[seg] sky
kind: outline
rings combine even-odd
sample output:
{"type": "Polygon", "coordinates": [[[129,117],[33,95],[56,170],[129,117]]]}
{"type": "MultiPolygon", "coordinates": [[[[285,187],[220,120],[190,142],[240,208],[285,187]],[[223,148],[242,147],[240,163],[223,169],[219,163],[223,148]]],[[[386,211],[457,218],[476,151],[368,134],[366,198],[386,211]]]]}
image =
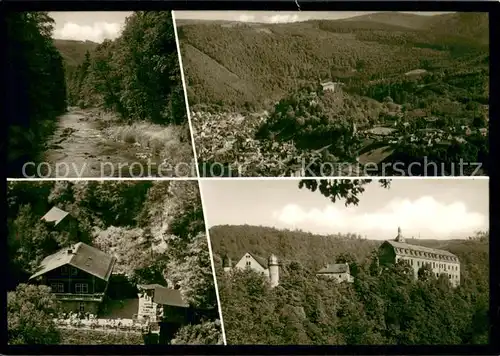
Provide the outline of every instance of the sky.
{"type": "Polygon", "coordinates": [[[401,227],[404,236],[425,239],[455,239],[466,238],[478,231],[489,230],[489,192],[487,179],[416,179],[406,180],[394,179],[389,189],[384,189],[375,181],[366,186],[366,190],[360,197],[359,206],[345,207],[344,201],[333,203],[320,193],[298,188],[298,181],[288,180],[207,180],[200,182],[206,222],[209,227],[226,224],[235,225],[243,224],[269,226],[284,229],[296,229],[319,234],[354,233],[360,234],[368,239],[380,240],[393,239],[397,234],[397,227],[401,227]]]}
{"type": "MultiPolygon", "coordinates": [[[[280,23],[304,21],[315,19],[325,19],[332,20],[359,16],[376,12],[356,12],[348,11],[312,12],[298,11],[293,12],[287,11],[230,11],[176,11],[175,14],[176,19],[216,20],[244,22],[275,23],[280,23]]],[[[442,14],[446,12],[405,12],[410,13],[424,15],[431,15],[442,14]]]]}
{"type": "MultiPolygon", "coordinates": [[[[54,38],[59,39],[66,39],[83,41],[87,40],[100,43],[105,39],[115,39],[120,35],[126,17],[132,14],[132,12],[50,12],[50,16],[55,20],[55,25],[54,38]]],[[[175,18],[180,19],[227,20],[231,21],[281,23],[286,22],[304,21],[311,19],[335,19],[346,18],[366,14],[374,12],[284,12],[259,11],[175,11],[175,18]]],[[[439,14],[443,12],[412,12],[417,14],[428,15],[439,14]]]]}
{"type": "Polygon", "coordinates": [[[57,39],[64,39],[85,41],[86,40],[100,43],[106,39],[114,39],[120,36],[126,17],[132,14],[132,12],[50,12],[49,14],[55,21],[55,25],[53,37],[57,39]]]}

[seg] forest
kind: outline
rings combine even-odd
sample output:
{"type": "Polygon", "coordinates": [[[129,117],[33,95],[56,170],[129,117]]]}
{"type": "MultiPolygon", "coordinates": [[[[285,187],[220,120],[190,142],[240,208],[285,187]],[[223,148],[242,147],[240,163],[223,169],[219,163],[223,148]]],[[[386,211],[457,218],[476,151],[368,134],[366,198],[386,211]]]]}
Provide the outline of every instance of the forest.
{"type": "Polygon", "coordinates": [[[378,267],[376,251],[381,242],[354,234],[321,236],[302,231],[279,230],[260,226],[215,226],[210,231],[226,337],[228,344],[248,344],[293,345],[297,344],[330,345],[375,345],[484,344],[488,343],[489,327],[489,233],[480,233],[466,240],[428,240],[408,239],[408,243],[448,250],[457,256],[461,263],[461,285],[454,289],[443,276],[436,278],[424,268],[420,269],[418,280],[414,280],[412,267],[402,262],[390,268],[378,267]],[[280,260],[280,285],[270,289],[268,280],[252,270],[245,271],[235,270],[229,274],[222,270],[223,259],[229,257],[236,263],[247,251],[266,258],[273,252],[280,260]],[[315,273],[327,263],[348,263],[354,279],[353,284],[315,277],[315,273]]]}
{"type": "Polygon", "coordinates": [[[61,121],[60,115],[66,113],[84,116],[76,126],[77,132],[83,123],[89,123],[108,141],[141,147],[141,154],[168,159],[170,163],[188,163],[193,159],[174,30],[170,11],[137,11],[127,18],[121,35],[115,40],[106,39],[100,44],[87,41],[73,41],[53,39],[54,21],[47,12],[28,12],[10,13],[7,18],[8,28],[8,61],[10,66],[8,82],[12,89],[8,94],[13,96],[8,102],[10,106],[9,162],[17,162],[12,171],[18,172],[23,162],[41,160],[45,151],[59,148],[67,152],[72,150],[62,144],[72,132],[67,129],[60,134],[61,140],[54,145],[49,142],[61,121]]]}
{"type": "Polygon", "coordinates": [[[446,168],[436,174],[450,174],[451,164],[461,160],[482,163],[483,173],[487,173],[488,135],[478,131],[488,128],[489,78],[489,38],[488,15],[484,13],[455,13],[431,16],[395,13],[380,13],[334,21],[319,20],[282,24],[227,23],[192,21],[178,24],[180,40],[199,161],[209,164],[215,162],[225,163],[229,172],[241,166],[245,176],[279,176],[294,174],[302,161],[314,162],[314,175],[323,163],[343,162],[355,165],[356,159],[365,153],[386,145],[393,153],[388,162],[414,162],[426,156],[430,162],[442,163],[446,168]],[[368,139],[363,132],[376,127],[395,128],[397,133],[389,139],[368,139]],[[318,84],[329,81],[342,83],[341,91],[326,92],[318,84]],[[464,134],[465,125],[473,130],[472,135],[464,134]],[[225,137],[224,145],[214,137],[225,137]],[[439,130],[446,131],[442,138],[439,130]]]}
{"type": "MultiPolygon", "coordinates": [[[[118,261],[113,272],[126,276],[130,285],[156,283],[166,286],[179,285],[191,307],[204,311],[196,323],[183,326],[171,342],[181,344],[221,343],[222,335],[219,327],[216,296],[203,216],[197,183],[189,181],[109,181],[105,182],[91,181],[70,182],[65,181],[21,182],[9,182],[7,195],[8,251],[9,262],[8,299],[9,343],[14,344],[38,343],[47,344],[71,343],[90,344],[96,341],[89,333],[79,337],[57,330],[49,314],[57,314],[58,304],[47,288],[27,286],[25,282],[43,258],[66,246],[81,241],[114,255],[118,261]],[[66,231],[56,231],[40,218],[54,205],[66,211],[77,221],[77,228],[66,231]]],[[[118,287],[110,287],[110,298],[120,299],[125,297],[118,287]]]]}

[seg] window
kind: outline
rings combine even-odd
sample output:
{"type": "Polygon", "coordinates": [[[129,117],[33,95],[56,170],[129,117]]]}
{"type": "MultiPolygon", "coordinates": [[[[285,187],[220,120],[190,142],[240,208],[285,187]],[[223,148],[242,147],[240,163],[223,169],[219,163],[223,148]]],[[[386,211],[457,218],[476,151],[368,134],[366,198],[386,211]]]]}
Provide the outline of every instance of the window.
{"type": "Polygon", "coordinates": [[[61,269],[61,274],[63,275],[67,275],[68,273],[68,266],[62,266],[61,269]]]}
{"type": "Polygon", "coordinates": [[[57,293],[64,293],[64,284],[62,283],[52,283],[51,286],[52,292],[57,293]]]}
{"type": "Polygon", "coordinates": [[[436,273],[436,277],[439,277],[439,275],[440,274],[436,273]]]}
{"type": "Polygon", "coordinates": [[[71,275],[77,275],[77,269],[73,267],[71,267],[71,275]]]}
{"type": "Polygon", "coordinates": [[[80,302],[79,306],[79,310],[80,312],[84,312],[85,310],[85,304],[86,303],[80,302]]]}
{"type": "Polygon", "coordinates": [[[435,268],[435,262],[433,262],[432,265],[433,268],[435,268]]]}
{"type": "Polygon", "coordinates": [[[246,267],[250,267],[251,265],[251,261],[246,261],[246,267]]]}
{"type": "Polygon", "coordinates": [[[88,284],[86,283],[76,283],[75,285],[75,289],[76,293],[88,293],[88,284]]]}
{"type": "Polygon", "coordinates": [[[420,266],[420,261],[417,261],[417,266],[420,266]]]}

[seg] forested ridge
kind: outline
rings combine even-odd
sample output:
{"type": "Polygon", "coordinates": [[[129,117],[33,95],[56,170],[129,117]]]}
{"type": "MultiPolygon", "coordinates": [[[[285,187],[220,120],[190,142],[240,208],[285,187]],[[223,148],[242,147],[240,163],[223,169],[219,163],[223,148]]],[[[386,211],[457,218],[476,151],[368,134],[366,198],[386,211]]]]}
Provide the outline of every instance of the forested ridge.
{"type": "MultiPolygon", "coordinates": [[[[87,181],[83,182],[54,181],[50,182],[12,182],[8,184],[7,204],[9,275],[8,285],[9,293],[9,338],[12,343],[29,343],[35,328],[41,330],[36,337],[43,343],[60,343],[60,336],[46,315],[43,326],[31,319],[35,315],[44,313],[37,301],[23,316],[19,315],[19,298],[51,299],[49,292],[20,289],[15,293],[16,286],[32,273],[43,258],[66,246],[82,241],[117,257],[114,273],[124,274],[132,285],[157,283],[172,287],[178,284],[191,307],[207,312],[198,324],[185,326],[172,343],[218,343],[221,336],[213,315],[217,315],[217,303],[198,187],[196,182],[167,181],[159,182],[110,181],[106,182],[87,181]],[[64,231],[56,231],[40,219],[54,205],[68,212],[76,223],[75,228],[64,231]]],[[[110,286],[110,298],[124,299],[116,287],[110,286]]],[[[58,310],[53,299],[46,307],[58,310]]]]}
{"type": "Polygon", "coordinates": [[[59,116],[69,108],[75,111],[76,107],[98,113],[90,115],[90,119],[100,118],[96,126],[100,129],[112,128],[102,132],[108,139],[146,147],[154,155],[166,156],[173,163],[189,163],[192,156],[186,110],[173,25],[170,11],[137,11],[127,18],[120,37],[100,43],[52,39],[54,22],[47,12],[28,13],[9,13],[8,20],[7,76],[9,98],[9,163],[13,161],[11,171],[19,171],[23,163],[40,160],[44,151],[51,148],[47,141],[55,131],[59,116]]]}
{"type": "Polygon", "coordinates": [[[420,269],[418,280],[413,280],[412,267],[402,262],[391,268],[380,268],[375,257],[376,250],[382,241],[369,240],[355,234],[336,234],[321,236],[302,231],[280,230],[268,227],[243,225],[239,226],[215,226],[210,229],[210,237],[215,256],[217,279],[227,340],[229,344],[327,344],[340,345],[395,344],[423,345],[428,344],[484,344],[488,342],[489,320],[489,233],[480,233],[465,240],[430,240],[408,239],[408,243],[447,250],[457,255],[461,263],[461,286],[453,289],[444,275],[437,278],[425,268],[420,269]],[[233,270],[230,274],[222,271],[223,258],[230,257],[235,264],[247,252],[266,258],[273,253],[280,259],[280,285],[271,289],[264,277],[252,271],[233,270]],[[351,272],[356,280],[351,284],[315,277],[315,273],[327,263],[349,263],[351,272]]]}
{"type": "MultiPolygon", "coordinates": [[[[432,16],[414,15],[399,13],[379,13],[343,20],[312,20],[298,23],[278,24],[188,22],[179,24],[179,35],[187,82],[190,105],[202,104],[219,106],[223,110],[232,108],[255,110],[264,109],[298,87],[322,80],[341,80],[349,84],[366,83],[374,80],[395,79],[407,72],[424,66],[438,73],[443,71],[460,72],[471,69],[466,63],[472,59],[487,59],[489,38],[488,17],[486,13],[456,13],[432,16]]],[[[488,69],[488,62],[479,62],[474,67],[488,69]]]]}
{"type": "MultiPolygon", "coordinates": [[[[179,35],[199,161],[226,163],[228,172],[242,166],[245,176],[270,176],[294,174],[309,163],[314,162],[308,175],[338,175],[338,170],[321,174],[318,167],[338,162],[356,165],[357,158],[361,164],[386,162],[420,162],[422,157],[444,166],[426,174],[453,174],[450,167],[460,161],[481,163],[484,174],[488,170],[489,36],[488,15],[484,13],[455,13],[433,16],[413,15],[398,13],[379,13],[342,20],[312,20],[298,23],[270,24],[190,21],[179,25],[179,35]],[[319,83],[329,81],[338,83],[335,92],[323,90],[319,83]],[[393,133],[385,136],[368,132],[379,127],[387,128],[393,133]],[[214,137],[225,137],[224,144],[214,137]]],[[[401,175],[395,169],[371,174],[401,175]]],[[[471,174],[473,169],[469,167],[462,174],[471,174]]],[[[420,170],[412,175],[424,175],[420,170]]]]}

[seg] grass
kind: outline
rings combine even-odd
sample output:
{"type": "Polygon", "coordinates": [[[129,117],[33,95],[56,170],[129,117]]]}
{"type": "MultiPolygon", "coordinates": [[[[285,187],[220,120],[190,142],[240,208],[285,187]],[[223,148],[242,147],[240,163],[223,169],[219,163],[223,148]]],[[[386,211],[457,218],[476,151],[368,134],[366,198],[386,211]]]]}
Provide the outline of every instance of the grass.
{"type": "Polygon", "coordinates": [[[135,145],[148,150],[154,156],[164,159],[169,163],[174,165],[180,163],[190,163],[193,159],[193,153],[187,126],[165,126],[144,122],[140,122],[129,125],[115,126],[107,130],[111,138],[115,140],[135,145]]]}

